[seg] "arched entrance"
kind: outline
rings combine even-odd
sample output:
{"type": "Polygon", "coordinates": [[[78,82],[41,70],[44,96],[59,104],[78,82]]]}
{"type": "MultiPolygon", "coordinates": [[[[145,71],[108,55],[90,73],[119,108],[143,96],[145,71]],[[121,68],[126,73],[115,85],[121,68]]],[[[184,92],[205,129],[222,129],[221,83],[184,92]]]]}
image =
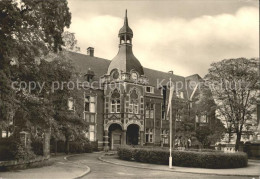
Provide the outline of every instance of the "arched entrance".
{"type": "Polygon", "coordinates": [[[139,137],[139,126],[135,124],[132,124],[127,127],[126,138],[126,144],[129,145],[138,145],[139,137]]]}
{"type": "Polygon", "coordinates": [[[110,132],[108,134],[109,138],[109,142],[110,148],[111,150],[115,150],[121,145],[122,141],[122,127],[118,124],[111,124],[109,127],[108,131],[110,132]]]}

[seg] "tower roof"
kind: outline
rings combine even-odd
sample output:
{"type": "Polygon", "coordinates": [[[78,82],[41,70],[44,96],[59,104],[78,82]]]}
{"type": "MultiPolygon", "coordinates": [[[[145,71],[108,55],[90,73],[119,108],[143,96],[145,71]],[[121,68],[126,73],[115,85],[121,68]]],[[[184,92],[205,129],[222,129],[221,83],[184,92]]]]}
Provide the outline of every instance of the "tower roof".
{"type": "Polygon", "coordinates": [[[133,70],[137,72],[141,75],[144,75],[143,67],[142,66],[138,60],[134,55],[132,51],[132,46],[125,45],[121,45],[118,53],[112,60],[108,68],[108,74],[110,74],[113,69],[117,69],[122,72],[125,72],[130,73],[132,69],[133,70]]]}
{"type": "Polygon", "coordinates": [[[127,34],[131,35],[132,38],[133,36],[133,32],[131,28],[129,27],[128,22],[127,13],[127,9],[125,12],[124,24],[122,28],[120,29],[118,37],[119,36],[121,36],[123,34],[127,34]]]}
{"type": "Polygon", "coordinates": [[[127,9],[126,12],[124,22],[124,26],[120,29],[119,34],[120,42],[118,54],[113,58],[108,68],[107,74],[110,74],[112,70],[116,69],[124,73],[129,73],[133,70],[139,73],[139,75],[144,75],[143,67],[142,66],[138,60],[134,55],[132,51],[132,42],[133,32],[128,25],[127,13],[127,9]]]}

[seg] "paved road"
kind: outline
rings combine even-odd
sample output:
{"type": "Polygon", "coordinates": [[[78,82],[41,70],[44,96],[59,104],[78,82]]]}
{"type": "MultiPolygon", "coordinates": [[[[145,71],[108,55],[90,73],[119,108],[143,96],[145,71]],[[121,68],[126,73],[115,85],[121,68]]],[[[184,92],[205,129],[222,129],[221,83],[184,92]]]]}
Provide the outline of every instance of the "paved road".
{"type": "MultiPolygon", "coordinates": [[[[110,179],[119,178],[125,178],[123,179],[132,178],[157,178],[155,179],[162,178],[181,179],[183,178],[188,179],[186,178],[195,179],[229,179],[231,178],[236,179],[244,179],[247,177],[230,176],[226,176],[206,175],[196,174],[182,173],[172,172],[162,171],[158,171],[146,169],[141,169],[135,168],[116,165],[103,162],[97,159],[102,154],[100,153],[89,153],[91,154],[86,154],[78,156],[74,156],[67,159],[76,162],[80,162],[85,164],[89,166],[91,170],[91,172],[82,178],[88,179],[93,178],[112,178],[110,179]]],[[[252,179],[252,177],[248,177],[248,179],[252,179]]]]}

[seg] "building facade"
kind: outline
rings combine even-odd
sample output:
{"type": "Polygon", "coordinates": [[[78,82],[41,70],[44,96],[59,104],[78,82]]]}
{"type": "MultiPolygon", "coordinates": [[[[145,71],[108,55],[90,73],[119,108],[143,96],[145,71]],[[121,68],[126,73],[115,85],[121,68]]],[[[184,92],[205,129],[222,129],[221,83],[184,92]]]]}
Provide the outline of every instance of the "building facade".
{"type": "MultiPolygon", "coordinates": [[[[169,80],[176,84],[176,88],[173,100],[183,102],[189,109],[193,97],[199,92],[195,84],[200,82],[201,78],[196,74],[185,78],[174,74],[173,71],[165,72],[150,69],[143,67],[138,59],[134,56],[132,48],[133,40],[133,32],[128,23],[127,12],[126,12],[123,26],[120,30],[118,35],[119,41],[119,50],[117,54],[111,61],[94,56],[94,48],[90,47],[87,50],[87,55],[73,52],[68,52],[69,57],[82,77],[81,82],[83,86],[87,84],[88,87],[83,89],[84,97],[84,110],[82,112],[84,120],[89,123],[89,128],[86,134],[90,141],[97,142],[99,149],[115,149],[121,145],[168,145],[169,141],[169,117],[165,116],[165,107],[163,97],[162,86],[169,85],[169,80]],[[192,80],[195,85],[189,85],[192,80]]],[[[77,110],[72,107],[74,100],[70,98],[68,107],[72,110],[77,110]]],[[[173,119],[179,119],[176,110],[173,113],[173,119]]],[[[195,126],[199,122],[200,118],[193,122],[195,126]]],[[[174,121],[172,125],[177,125],[174,121]]],[[[208,121],[205,118],[205,123],[208,121]]]]}

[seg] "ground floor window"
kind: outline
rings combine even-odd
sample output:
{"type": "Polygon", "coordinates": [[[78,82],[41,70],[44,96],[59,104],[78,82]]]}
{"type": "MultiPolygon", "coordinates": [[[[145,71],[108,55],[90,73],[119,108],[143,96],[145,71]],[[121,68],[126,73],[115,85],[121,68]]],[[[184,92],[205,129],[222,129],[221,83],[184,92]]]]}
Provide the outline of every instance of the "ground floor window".
{"type": "Polygon", "coordinates": [[[88,137],[90,141],[95,141],[95,125],[89,125],[88,137]]]}
{"type": "Polygon", "coordinates": [[[164,144],[168,144],[169,142],[169,130],[166,129],[162,129],[161,134],[162,143],[164,144]]]}
{"type": "Polygon", "coordinates": [[[146,139],[146,143],[152,143],[153,141],[153,129],[149,128],[151,129],[147,128],[149,129],[146,129],[146,134],[145,132],[146,139]]]}

